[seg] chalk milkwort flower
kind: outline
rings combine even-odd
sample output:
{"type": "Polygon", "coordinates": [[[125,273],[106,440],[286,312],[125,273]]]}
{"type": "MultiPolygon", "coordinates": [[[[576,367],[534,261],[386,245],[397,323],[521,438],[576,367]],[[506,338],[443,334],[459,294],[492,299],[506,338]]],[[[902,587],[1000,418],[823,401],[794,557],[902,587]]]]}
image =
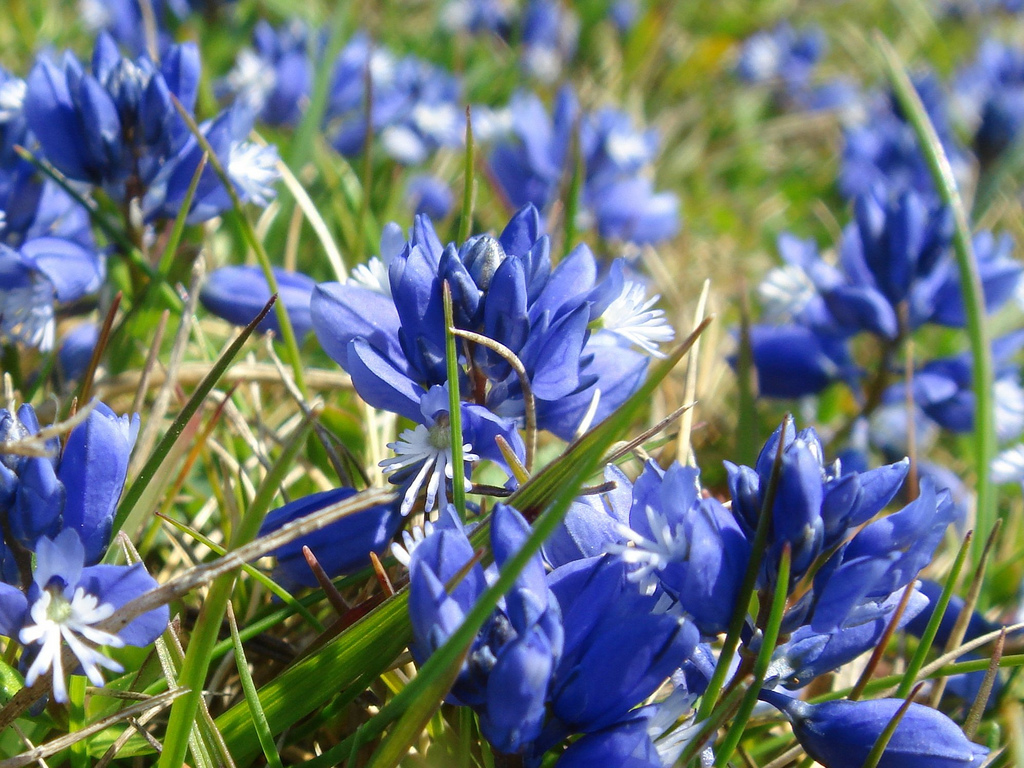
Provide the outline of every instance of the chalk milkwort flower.
{"type": "MultiPolygon", "coordinates": [[[[324,349],[351,375],[355,389],[368,404],[403,415],[422,427],[421,450],[429,430],[444,431],[435,419],[448,408],[433,391],[447,382],[441,285],[447,280],[453,295],[455,327],[492,339],[517,357],[523,368],[536,405],[536,425],[569,440],[589,411],[600,420],[631,394],[645,373],[649,352],[670,336],[659,313],[641,298],[616,261],[605,279],[598,280],[596,259],[581,245],[552,270],[549,238],[541,233],[538,211],[529,205],[518,212],[498,238],[477,235],[460,246],[442,246],[428,218],[418,216],[409,240],[403,243],[396,227],[385,228],[380,257],[354,272],[352,281],[317,286],[311,304],[314,329],[324,349]]],[[[526,407],[520,375],[505,354],[482,344],[470,344],[460,362],[460,390],[468,401],[463,407],[465,440],[477,456],[498,459],[493,437],[500,432],[519,454],[522,444],[515,427],[525,425],[526,407]]]]}
{"type": "Polygon", "coordinates": [[[577,127],[579,146],[585,171],[581,199],[584,205],[580,223],[588,226],[595,225],[603,237],[639,243],[657,242],[674,236],[679,230],[678,199],[670,192],[656,192],[646,173],[651,167],[658,145],[657,132],[637,130],[626,114],[610,108],[582,114],[573,91],[567,85],[557,92],[550,115],[536,94],[521,92],[514,96],[509,106],[511,125],[510,135],[496,144],[489,158],[490,167],[507,198],[515,206],[530,204],[545,211],[553,204],[567,175],[571,175],[573,158],[571,149],[577,127]]]}
{"type": "MultiPolygon", "coordinates": [[[[904,702],[899,699],[882,699],[859,701],[838,700],[814,705],[771,691],[763,691],[761,697],[783,712],[793,725],[794,733],[808,755],[827,768],[857,768],[863,765],[877,740],[904,702]]],[[[878,764],[879,768],[964,768],[980,766],[989,750],[983,746],[970,742],[955,723],[937,710],[912,702],[894,731],[878,764]]]]}
{"type": "Polygon", "coordinates": [[[54,436],[44,441],[49,453],[21,455],[17,443],[34,440],[41,430],[32,407],[24,405],[15,413],[0,408],[0,442],[12,450],[0,454],[0,519],[3,523],[0,553],[0,633],[20,642],[24,648],[21,663],[26,669],[26,685],[32,685],[41,675],[52,672],[54,697],[60,703],[67,700],[62,651],[66,644],[93,685],[103,685],[100,667],[121,672],[120,665],[103,655],[95,646],[149,645],[163,632],[170,614],[166,605],[143,614],[114,634],[95,626],[133,599],[157,586],[141,564],[122,566],[98,564],[108,545],[115,508],[125,481],[129,454],[138,428],[138,418],[118,417],[104,404],[98,402],[81,423],[71,430],[62,448],[54,436]]]}
{"type": "MultiPolygon", "coordinates": [[[[42,154],[69,179],[99,187],[119,206],[137,205],[146,221],[175,217],[203,152],[175,107],[171,96],[190,114],[194,112],[200,77],[199,53],[192,43],[170,46],[158,65],[145,53],[133,59],[121,55],[114,40],[105,33],[98,36],[89,70],[69,51],[58,61],[42,55],[28,76],[24,107],[27,123],[41,146],[42,154]]],[[[237,106],[200,127],[226,169],[241,199],[264,206],[272,194],[270,186],[276,179],[276,150],[245,141],[252,126],[252,111],[237,106]]],[[[191,223],[207,220],[231,206],[228,196],[212,168],[207,167],[188,217],[191,223]]]]}

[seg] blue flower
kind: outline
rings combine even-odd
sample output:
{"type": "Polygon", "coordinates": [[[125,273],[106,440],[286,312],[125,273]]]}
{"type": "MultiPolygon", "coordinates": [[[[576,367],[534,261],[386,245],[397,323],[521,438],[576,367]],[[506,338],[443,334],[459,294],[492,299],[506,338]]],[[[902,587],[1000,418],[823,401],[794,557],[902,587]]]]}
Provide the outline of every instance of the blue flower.
{"type": "Polygon", "coordinates": [[[293,126],[298,124],[310,96],[313,83],[313,62],[310,49],[309,30],[301,21],[295,20],[277,29],[261,18],[257,23],[253,33],[254,49],[246,48],[239,51],[234,68],[218,85],[218,91],[232,94],[256,114],[259,120],[271,125],[293,126]]]}
{"type": "Polygon", "coordinates": [[[66,53],[58,64],[42,56],[28,76],[24,110],[28,124],[38,140],[47,159],[68,178],[101,186],[118,203],[141,196],[165,163],[183,146],[190,132],[171,102],[172,93],[190,113],[195,105],[199,79],[199,53],[192,43],[169,48],[158,67],[146,54],[134,59],[121,57],[113,40],[105,33],[97,39],[90,72],[85,70],[74,54],[66,53]]]}
{"type": "MultiPolygon", "coordinates": [[[[975,399],[973,389],[973,371],[969,352],[952,357],[932,360],[915,372],[911,388],[915,403],[927,417],[943,428],[958,433],[970,432],[974,425],[975,399]]],[[[1001,442],[1018,437],[1024,429],[1024,392],[1019,381],[1017,367],[1009,361],[1024,344],[1024,332],[1016,331],[991,342],[993,357],[997,368],[993,391],[997,433],[1001,442]]],[[[890,404],[905,403],[907,387],[898,383],[885,392],[885,402],[890,404]]]]}
{"type": "Polygon", "coordinates": [[[623,538],[620,526],[628,526],[632,500],[633,484],[617,466],[610,464],[604,468],[604,481],[615,485],[608,493],[600,495],[588,495],[577,498],[572,504],[560,524],[544,544],[543,551],[546,561],[554,568],[578,560],[600,556],[607,552],[609,546],[621,543],[623,538]]]}
{"type": "Polygon", "coordinates": [[[735,518],[716,500],[703,497],[698,470],[674,463],[666,471],[649,461],[633,486],[628,526],[618,527],[629,546],[611,545],[606,548],[637,568],[629,573],[628,579],[639,583],[642,591],[652,595],[658,586],[677,602],[704,635],[713,635],[726,630],[736,604],[743,575],[750,553],[750,545],[735,518]]]}
{"type": "Polygon", "coordinates": [[[25,242],[18,250],[0,243],[0,340],[7,343],[16,342],[45,351],[52,349],[55,333],[55,304],[72,302],[99,290],[105,274],[104,264],[97,254],[68,239],[52,237],[39,237],[25,242]]]}
{"type": "MultiPolygon", "coordinates": [[[[46,448],[53,454],[41,456],[9,454],[0,465],[0,506],[6,521],[7,546],[32,551],[41,536],[54,536],[66,528],[77,531],[83,546],[86,562],[91,565],[99,562],[107,547],[113,519],[126,477],[129,455],[138,430],[138,417],[118,417],[104,404],[97,402],[83,422],[70,432],[61,451],[54,437],[46,441],[46,448]]],[[[39,433],[40,427],[32,407],[24,404],[15,415],[0,408],[0,441],[15,442],[32,438],[39,433]]]]}
{"type": "MultiPolygon", "coordinates": [[[[447,483],[453,476],[449,397],[447,387],[435,385],[420,398],[417,405],[419,411],[416,428],[401,433],[398,441],[387,445],[397,453],[394,457],[382,460],[380,464],[392,483],[405,486],[401,510],[402,515],[408,515],[422,488],[426,488],[425,511],[432,511],[441,496],[447,496],[447,483]]],[[[497,444],[497,437],[502,437],[521,463],[525,457],[525,446],[514,422],[496,416],[485,408],[474,404],[463,404],[460,409],[462,423],[464,468],[465,490],[472,490],[470,480],[472,464],[482,458],[493,462],[512,475],[497,444]]]]}
{"type": "Polygon", "coordinates": [[[954,89],[958,103],[974,133],[973,147],[983,167],[987,167],[1017,140],[1024,122],[1024,52],[1020,48],[1004,44],[994,39],[985,39],[980,46],[975,60],[956,75],[954,89]]]}
{"type": "Polygon", "coordinates": [[[420,164],[439,148],[459,146],[463,142],[465,126],[459,83],[451,74],[411,55],[398,60],[385,49],[374,46],[365,34],[360,33],[352,38],[339,55],[334,65],[326,115],[326,132],[336,150],[347,157],[363,151],[366,137],[365,92],[366,71],[369,67],[372,92],[370,123],[377,142],[391,158],[406,165],[420,164]]]}
{"type": "Polygon", "coordinates": [[[569,733],[598,731],[620,721],[631,710],[653,693],[693,653],[699,639],[697,627],[677,613],[660,609],[658,596],[641,594],[627,577],[629,568],[622,560],[606,557],[574,561],[553,571],[548,580],[562,610],[565,633],[564,653],[553,678],[550,696],[553,719],[546,729],[545,739],[553,744],[569,733]]]}
{"type": "Polygon", "coordinates": [[[511,29],[512,20],[510,4],[503,0],[447,0],[441,12],[441,24],[446,28],[452,30],[463,30],[475,34],[490,32],[506,38],[511,29]]]}
{"type": "Polygon", "coordinates": [[[0,583],[0,634],[17,639],[24,645],[31,660],[25,677],[26,685],[32,686],[40,676],[52,671],[54,700],[64,703],[68,698],[61,657],[65,642],[71,649],[92,685],[103,686],[101,668],[119,672],[124,669],[94,646],[121,647],[125,645],[147,646],[158,638],[168,624],[169,610],[166,605],[144,613],[114,635],[95,626],[115,613],[120,607],[158,585],[140,564],[129,566],[99,565],[86,566],[86,550],[76,531],[66,528],[53,539],[42,537],[37,544],[33,580],[26,593],[8,584],[0,583]]]}
{"type": "Polygon", "coordinates": [[[736,73],[744,80],[751,83],[763,83],[778,79],[783,81],[788,89],[796,91],[804,88],[808,85],[814,69],[826,51],[826,41],[823,33],[817,26],[798,31],[786,23],[781,23],[771,30],[758,32],[743,42],[739,54],[736,73]]]}
{"type": "Polygon", "coordinates": [[[12,74],[4,68],[0,66],[0,167],[11,168],[17,161],[17,155],[14,150],[15,146],[27,146],[29,134],[24,111],[26,84],[24,80],[12,74]]]}
{"type": "MultiPolygon", "coordinates": [[[[316,588],[318,583],[302,553],[303,548],[308,546],[330,578],[358,571],[370,565],[370,551],[379,554],[385,551],[404,520],[393,504],[374,506],[343,517],[315,533],[298,538],[274,551],[277,562],[274,577],[287,586],[299,585],[316,588]]],[[[301,517],[348,500],[357,494],[354,488],[341,488],[315,493],[295,500],[268,513],[261,526],[259,533],[265,535],[301,517]]]]}
{"type": "Polygon", "coordinates": [[[405,197],[407,206],[414,211],[415,215],[425,215],[430,219],[438,221],[447,217],[453,207],[453,196],[448,184],[438,177],[427,175],[418,175],[410,178],[405,197]]]}
{"type": "MultiPolygon", "coordinates": [[[[769,679],[774,678],[790,690],[802,688],[818,677],[836,670],[877,646],[890,623],[902,596],[898,591],[882,600],[865,601],[853,615],[844,619],[842,626],[823,632],[816,631],[806,624],[796,627],[785,642],[775,649],[769,672],[769,679]]],[[[915,588],[895,628],[901,629],[927,606],[927,598],[915,588]]]]}
{"type": "MultiPolygon", "coordinates": [[[[213,271],[201,289],[200,300],[207,310],[237,325],[245,325],[252,321],[270,299],[271,293],[262,269],[256,266],[226,266],[213,271]]],[[[316,282],[304,274],[273,268],[278,287],[278,299],[286,309],[296,337],[301,341],[312,329],[309,304],[316,282]]],[[[272,331],[280,336],[281,329],[275,311],[271,311],[257,327],[260,332],[272,331]]]]}
{"type": "MultiPolygon", "coordinates": [[[[311,303],[314,328],[323,348],[351,374],[355,389],[369,404],[399,413],[420,423],[419,398],[424,390],[447,381],[441,290],[445,280],[452,288],[455,326],[499,342],[520,360],[537,404],[538,426],[569,440],[597,399],[597,419],[616,407],[633,391],[645,373],[647,356],[632,349],[633,345],[649,350],[668,337],[662,317],[640,300],[617,261],[604,281],[598,281],[596,260],[586,246],[579,246],[554,269],[550,269],[549,238],[541,234],[538,212],[529,205],[516,214],[499,237],[475,236],[457,248],[453,243],[443,248],[428,218],[418,217],[409,241],[398,247],[394,229],[387,230],[381,253],[389,261],[387,287],[382,285],[383,261],[352,275],[360,281],[318,285],[311,303]]],[[[460,388],[470,400],[497,415],[523,422],[525,405],[520,376],[504,356],[483,345],[469,345],[460,388]]]]}
{"type": "Polygon", "coordinates": [[[86,371],[91,360],[99,339],[100,328],[95,322],[85,321],[80,323],[63,336],[58,352],[58,366],[64,381],[68,382],[78,380],[86,371]]]}
{"type": "Polygon", "coordinates": [[[907,460],[861,473],[842,474],[840,465],[825,465],[823,446],[813,428],[797,432],[792,420],[786,420],[773,434],[762,449],[754,469],[726,462],[734,514],[751,539],[757,527],[779,442],[783,440],[782,464],[773,508],[769,546],[761,578],[762,585],[774,586],[774,570],[787,543],[792,551],[791,583],[795,583],[819,556],[828,552],[847,538],[849,532],[871,519],[892,500],[907,474],[909,464],[907,460]]]}
{"type": "MultiPolygon", "coordinates": [[[[211,121],[204,122],[199,128],[221,163],[241,202],[265,207],[276,194],[274,187],[279,178],[277,149],[272,145],[261,145],[246,140],[253,127],[253,112],[243,105],[236,105],[223,112],[211,121]]],[[[191,132],[176,154],[168,160],[151,182],[142,201],[143,212],[149,221],[159,218],[176,218],[179,214],[189,187],[204,153],[195,136],[191,132]]],[[[207,164],[199,180],[186,222],[193,225],[208,220],[233,207],[230,195],[212,166],[207,164]]]]}
{"type": "MultiPolygon", "coordinates": [[[[901,699],[883,699],[863,701],[835,701],[813,705],[770,691],[763,691],[761,697],[782,711],[793,725],[794,733],[808,755],[827,768],[858,768],[863,765],[877,739],[904,703],[901,699]]],[[[893,733],[878,764],[879,768],[964,768],[981,765],[989,750],[968,740],[956,724],[940,712],[919,704],[911,703],[893,733]]]]}
{"type": "MultiPolygon", "coordinates": [[[[844,143],[839,182],[840,190],[848,199],[870,193],[881,185],[896,196],[910,190],[936,201],[937,196],[928,166],[918,146],[914,132],[897,105],[893,93],[876,94],[862,120],[844,130],[844,143]]],[[[937,78],[930,73],[913,77],[915,87],[924,104],[958,180],[965,181],[971,172],[969,159],[957,140],[949,119],[945,94],[937,78]]]]}
{"type": "Polygon", "coordinates": [[[643,709],[621,722],[586,735],[576,741],[559,757],[556,768],[587,768],[600,765],[613,765],[617,768],[663,768],[664,764],[649,733],[650,713],[643,709]]]}
{"type": "Polygon", "coordinates": [[[564,66],[571,58],[575,52],[580,22],[564,5],[554,0],[530,0],[523,13],[521,37],[522,46],[521,59],[523,69],[530,75],[545,83],[553,83],[558,79],[564,66]]]}
{"type": "MultiPolygon", "coordinates": [[[[819,393],[835,381],[855,379],[856,373],[846,340],[802,325],[791,324],[782,326],[756,325],[750,328],[750,341],[753,365],[756,371],[758,391],[762,397],[795,398],[819,393]]],[[[735,366],[735,356],[729,360],[735,366]]]]}
{"type": "Polygon", "coordinates": [[[596,225],[602,236],[642,243],[659,241],[674,236],[679,230],[678,200],[673,193],[655,192],[651,181],[641,174],[652,166],[658,143],[656,132],[637,130],[628,115],[609,108],[581,115],[574,92],[565,86],[557,94],[551,116],[535,94],[517,93],[509,105],[512,124],[511,137],[497,144],[489,159],[490,166],[505,195],[513,205],[532,204],[540,209],[547,209],[556,199],[565,180],[572,172],[571,144],[578,125],[580,149],[585,173],[583,182],[581,224],[596,225]]]}
{"type": "MultiPolygon", "coordinates": [[[[470,706],[478,713],[482,734],[502,753],[524,752],[539,734],[546,714],[545,705],[551,675],[562,653],[563,633],[560,611],[548,588],[542,562],[536,555],[518,576],[513,587],[475,639],[451,692],[454,703],[470,706]]],[[[488,583],[482,567],[475,565],[449,592],[447,586],[473,556],[473,549],[455,516],[447,512],[442,523],[416,547],[411,555],[409,609],[415,640],[411,647],[414,657],[422,664],[457,628],[488,583]]],[[[496,503],[492,518],[491,541],[496,564],[499,568],[520,549],[530,532],[529,525],[515,509],[496,503]]]]}

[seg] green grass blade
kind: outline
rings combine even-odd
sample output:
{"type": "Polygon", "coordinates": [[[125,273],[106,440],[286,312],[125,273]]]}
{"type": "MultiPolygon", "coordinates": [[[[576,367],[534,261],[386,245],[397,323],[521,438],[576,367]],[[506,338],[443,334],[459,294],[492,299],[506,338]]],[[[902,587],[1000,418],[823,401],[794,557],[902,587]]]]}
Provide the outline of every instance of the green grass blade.
{"type": "Polygon", "coordinates": [[[465,154],[464,165],[464,185],[462,207],[457,240],[459,244],[464,243],[471,233],[472,220],[475,197],[475,149],[472,129],[471,112],[468,106],[466,112],[465,154]]]}
{"type": "Polygon", "coordinates": [[[457,344],[452,330],[454,326],[452,300],[450,287],[446,281],[443,285],[443,305],[445,325],[446,363],[447,370],[449,405],[450,444],[452,459],[452,480],[453,502],[461,519],[466,520],[465,471],[463,453],[463,435],[461,421],[461,401],[459,387],[459,370],[457,344]]]}
{"type": "Polygon", "coordinates": [[[260,705],[254,682],[250,672],[233,610],[229,602],[227,606],[227,616],[240,680],[246,702],[251,710],[258,737],[268,764],[271,768],[284,768],[264,713],[260,705]]]}
{"type": "Polygon", "coordinates": [[[970,545],[969,540],[965,537],[939,597],[914,654],[909,661],[905,672],[896,694],[898,698],[905,698],[913,686],[931,647],[951,598],[968,553],[970,545]]]}
{"type": "Polygon", "coordinates": [[[420,693],[398,718],[396,722],[366,764],[367,768],[393,768],[408,754],[410,746],[419,738],[423,730],[437,711],[461,670],[462,664],[473,638],[472,638],[429,685],[424,686],[420,693]]]}
{"type": "Polygon", "coordinates": [[[887,76],[903,111],[911,123],[941,199],[953,212],[955,227],[953,241],[964,304],[971,350],[973,387],[975,402],[974,454],[976,477],[976,519],[972,563],[978,564],[996,514],[994,488],[990,478],[990,466],[997,450],[993,390],[994,383],[993,364],[986,318],[984,294],[974,254],[969,221],[948,159],[924,106],[892,46],[880,35],[876,35],[876,42],[882,54],[887,76]]]}
{"type": "MultiPolygon", "coordinates": [[[[245,573],[258,582],[307,621],[314,631],[319,633],[324,631],[324,627],[308,609],[285,589],[261,571],[248,563],[241,567],[245,573]]],[[[208,548],[218,556],[224,555],[228,550],[193,528],[172,518],[160,515],[166,522],[208,548]]]]}
{"type": "Polygon", "coordinates": [[[890,720],[876,740],[869,754],[865,760],[862,768],[877,768],[885,750],[900,722],[913,701],[914,695],[921,686],[920,683],[904,702],[890,720]]]}
{"type": "MultiPolygon", "coordinates": [[[[188,737],[197,709],[223,617],[235,583],[235,573],[229,573],[215,579],[204,602],[185,656],[177,683],[189,691],[172,705],[165,737],[164,748],[158,764],[159,768],[178,768],[184,760],[188,737]]],[[[237,548],[254,538],[263,519],[300,450],[311,427],[308,417],[289,439],[288,443],[264,479],[232,538],[232,548],[237,548]]]]}
{"type": "Polygon", "coordinates": [[[174,221],[172,229],[158,264],[157,270],[161,276],[166,276],[170,270],[185,228],[189,212],[191,208],[198,185],[208,161],[208,156],[205,152],[201,157],[187,189],[177,216],[174,221]]]}
{"type": "MultiPolygon", "coordinates": [[[[241,350],[245,343],[276,301],[276,296],[272,296],[259,315],[240,331],[238,335],[218,359],[210,371],[199,384],[168,430],[158,444],[121,501],[113,522],[112,535],[125,528],[134,509],[162,463],[206,397],[241,350]]],[[[134,532],[135,520],[132,525],[128,527],[129,538],[134,532]]]]}
{"type": "MultiPolygon", "coordinates": [[[[171,98],[178,113],[186,123],[201,148],[206,154],[209,163],[217,175],[229,197],[242,229],[246,242],[255,254],[268,285],[271,294],[279,294],[277,282],[268,254],[247,215],[242,202],[220,159],[216,154],[191,115],[172,94],[171,98]]],[[[275,307],[276,316],[281,333],[281,339],[287,353],[289,362],[292,368],[296,385],[304,396],[308,396],[304,374],[304,367],[294,330],[284,302],[278,302],[275,307]]]]}
{"type": "Polygon", "coordinates": [[[715,766],[719,768],[727,765],[745,732],[746,726],[758,701],[758,694],[765,680],[779,636],[788,596],[791,559],[791,549],[787,543],[780,559],[777,581],[769,616],[754,665],[753,679],[746,691],[737,713],[723,742],[716,751],[715,766]]]}

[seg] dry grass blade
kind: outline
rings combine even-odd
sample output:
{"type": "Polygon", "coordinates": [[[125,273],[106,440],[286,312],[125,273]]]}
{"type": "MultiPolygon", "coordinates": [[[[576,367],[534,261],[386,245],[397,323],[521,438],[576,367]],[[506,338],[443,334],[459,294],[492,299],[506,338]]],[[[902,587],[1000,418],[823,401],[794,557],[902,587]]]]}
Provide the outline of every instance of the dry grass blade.
{"type": "Polygon", "coordinates": [[[157,361],[170,315],[169,310],[165,309],[162,313],[155,330],[153,340],[147,355],[143,368],[138,374],[138,383],[135,389],[135,394],[129,413],[136,413],[140,411],[157,361]]]}
{"type": "Polygon", "coordinates": [[[68,418],[50,425],[41,429],[38,433],[15,440],[0,442],[0,455],[4,454],[28,457],[48,457],[53,455],[53,451],[45,445],[48,440],[67,434],[86,420],[96,404],[95,400],[89,402],[68,418]]]}
{"type": "Polygon", "coordinates": [[[156,709],[162,709],[184,693],[184,689],[174,688],[164,693],[129,706],[114,714],[96,721],[70,734],[52,740],[20,755],[0,761],[0,768],[17,768],[30,765],[65,750],[75,743],[104,730],[115,724],[156,709]]]}
{"type": "Polygon", "coordinates": [[[168,409],[176,381],[176,374],[184,359],[184,353],[190,337],[199,295],[199,290],[204,274],[204,259],[197,259],[194,266],[186,302],[170,354],[166,370],[166,375],[158,392],[137,442],[129,475],[134,476],[138,474],[141,464],[147,460],[153,449],[162,420],[168,409]]]}
{"type": "Polygon", "coordinates": [[[968,739],[973,739],[988,703],[999,668],[999,664],[1002,657],[1006,638],[1006,632],[1005,627],[996,642],[989,665],[981,685],[966,719],[963,730],[968,739]]]}
{"type": "MultiPolygon", "coordinates": [[[[229,383],[283,384],[280,377],[272,364],[247,362],[234,365],[223,376],[221,381],[229,383]]],[[[98,397],[106,399],[137,392],[142,385],[143,377],[141,371],[129,371],[97,381],[95,388],[98,397]]],[[[312,390],[351,389],[351,379],[341,371],[332,371],[321,369],[306,369],[306,386],[312,390]]],[[[181,365],[177,372],[176,382],[185,387],[197,385],[213,369],[213,363],[199,362],[189,362],[181,365]]],[[[145,387],[162,386],[167,379],[167,372],[155,370],[145,380],[145,387]]]]}
{"type": "MultiPolygon", "coordinates": [[[[1002,526],[1002,519],[997,519],[987,540],[963,605],[945,646],[942,652],[947,653],[955,649],[962,642],[979,599],[987,565],[1002,526]]],[[[929,699],[929,705],[936,709],[941,700],[946,684],[946,678],[940,678],[936,682],[929,699]]]]}
{"type": "MultiPolygon", "coordinates": [[[[688,408],[683,412],[679,433],[676,439],[676,460],[685,465],[691,461],[690,441],[693,419],[692,409],[688,408]]],[[[691,404],[696,398],[698,366],[700,343],[699,338],[695,343],[687,359],[687,365],[684,390],[683,401],[691,404]]],[[[694,326],[699,325],[704,318],[710,289],[710,279],[706,279],[701,290],[693,321],[694,326]]]]}

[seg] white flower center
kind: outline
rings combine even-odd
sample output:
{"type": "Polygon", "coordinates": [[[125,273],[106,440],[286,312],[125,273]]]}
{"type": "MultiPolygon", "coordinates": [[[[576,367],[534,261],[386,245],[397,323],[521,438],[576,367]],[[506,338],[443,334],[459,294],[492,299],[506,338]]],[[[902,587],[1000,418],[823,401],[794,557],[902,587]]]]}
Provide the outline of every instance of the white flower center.
{"type": "Polygon", "coordinates": [[[253,50],[246,48],[239,53],[234,67],[225,78],[231,90],[241,98],[257,112],[261,110],[265,104],[268,96],[275,86],[276,82],[276,71],[253,50]]]}
{"type": "Polygon", "coordinates": [[[0,84],[0,123],[5,123],[15,118],[22,112],[26,91],[26,82],[18,78],[11,78],[0,84]]]}
{"type": "Polygon", "coordinates": [[[1000,484],[1016,482],[1024,482],[1024,444],[1018,444],[998,454],[991,463],[991,478],[994,483],[1000,484]]]}
{"type": "Polygon", "coordinates": [[[428,520],[422,526],[414,525],[408,530],[402,530],[402,544],[391,542],[390,550],[395,559],[407,568],[410,564],[412,555],[415,550],[434,530],[434,524],[428,520]]]}
{"type": "Polygon", "coordinates": [[[631,168],[644,164],[649,158],[649,149],[644,136],[638,132],[626,130],[616,130],[610,132],[606,140],[606,150],[608,155],[617,166],[631,168]]]}
{"type": "Polygon", "coordinates": [[[390,297],[391,293],[388,268],[380,258],[375,256],[370,258],[368,262],[354,267],[350,276],[351,281],[379,294],[390,297]]]}
{"type": "Polygon", "coordinates": [[[644,287],[639,283],[626,280],[621,295],[611,302],[601,318],[603,328],[620,336],[655,357],[665,357],[658,349],[658,344],[670,342],[674,337],[674,331],[667,321],[663,309],[651,309],[661,296],[646,297],[644,287]]]}
{"type": "Polygon", "coordinates": [[[1015,379],[1005,377],[996,380],[994,386],[995,418],[997,434],[1000,441],[1006,441],[1019,436],[1024,429],[1024,391],[1015,379]]]}
{"type": "Polygon", "coordinates": [[[626,539],[626,543],[610,544],[606,548],[609,553],[619,555],[625,562],[638,566],[627,575],[629,580],[638,583],[641,592],[652,595],[658,583],[658,572],[671,563],[684,560],[690,548],[683,534],[682,524],[672,526],[664,513],[648,505],[645,510],[648,525],[651,531],[652,538],[647,538],[626,525],[620,524],[616,526],[619,534],[626,539]]]}
{"type": "Polygon", "coordinates": [[[248,142],[235,142],[230,146],[227,173],[240,190],[240,197],[245,201],[264,206],[275,196],[274,184],[279,180],[280,174],[277,168],[277,154],[275,148],[248,142]]]}
{"type": "Polygon", "coordinates": [[[60,589],[46,588],[30,609],[32,624],[28,624],[19,632],[19,640],[24,644],[36,643],[40,646],[37,654],[26,675],[26,685],[32,686],[40,675],[52,669],[54,699],[59,702],[67,702],[67,693],[62,660],[62,639],[74,653],[89,680],[96,686],[102,686],[104,681],[99,667],[119,672],[124,668],[85,642],[122,648],[124,642],[115,635],[98,629],[93,626],[111,616],[115,610],[112,604],[100,604],[96,596],[87,593],[79,586],[70,601],[60,589]]]}
{"type": "Polygon", "coordinates": [[[816,295],[816,288],[807,273],[799,267],[792,265],[787,265],[770,270],[758,288],[759,299],[762,305],[765,322],[776,325],[786,323],[798,315],[816,295]]]}
{"type": "Polygon", "coordinates": [[[40,275],[36,274],[30,278],[29,284],[6,290],[0,290],[0,339],[9,339],[46,352],[52,349],[55,335],[55,326],[53,305],[54,297],[54,289],[51,283],[40,275]]]}
{"type": "MultiPolygon", "coordinates": [[[[401,505],[401,515],[408,515],[420,490],[426,481],[426,493],[425,508],[428,512],[435,508],[439,487],[443,491],[445,479],[453,478],[453,460],[449,434],[449,426],[446,419],[440,419],[432,426],[417,425],[413,430],[403,430],[398,441],[387,444],[397,455],[379,463],[384,472],[389,475],[404,469],[422,464],[407,491],[401,505]]],[[[463,447],[463,461],[476,461],[480,458],[472,452],[472,446],[467,442],[463,447]]],[[[470,491],[471,485],[466,479],[465,489],[470,491]]]]}

